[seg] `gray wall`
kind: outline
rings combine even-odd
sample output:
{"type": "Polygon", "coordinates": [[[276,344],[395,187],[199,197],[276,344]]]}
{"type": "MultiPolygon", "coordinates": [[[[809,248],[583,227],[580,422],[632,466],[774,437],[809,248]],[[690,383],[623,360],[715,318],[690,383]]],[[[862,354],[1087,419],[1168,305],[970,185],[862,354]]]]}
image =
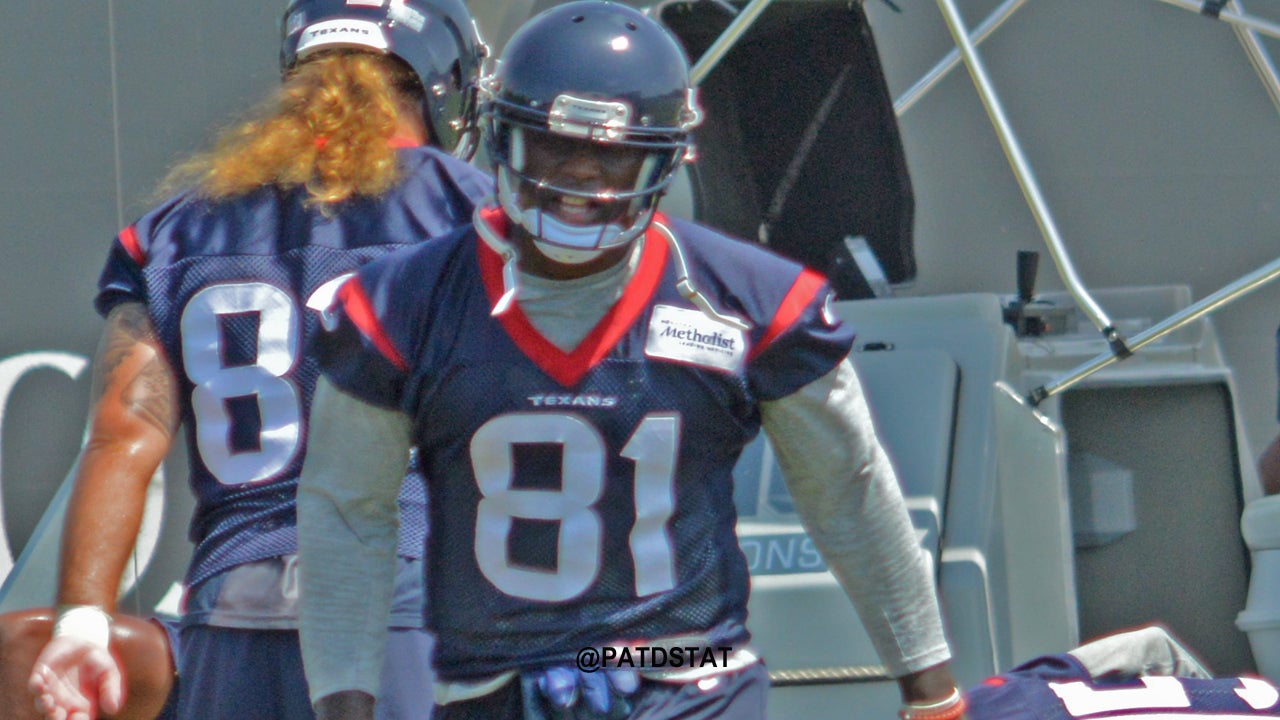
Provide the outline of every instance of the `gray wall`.
{"type": "MultiPolygon", "coordinates": [[[[0,176],[5,177],[5,191],[0,197],[0,364],[0,381],[18,379],[8,397],[0,397],[0,497],[4,504],[3,522],[13,554],[17,556],[71,464],[82,431],[89,390],[89,371],[73,377],[53,369],[34,369],[15,379],[17,364],[41,351],[88,358],[93,354],[101,322],[91,306],[98,274],[114,233],[149,206],[153,189],[169,164],[204,143],[213,130],[258,99],[277,81],[277,18],[284,4],[259,0],[220,0],[215,4],[190,0],[143,2],[48,0],[37,3],[10,3],[5,14],[15,32],[0,47],[0,134],[0,176]]],[[[185,518],[180,517],[165,531],[182,537],[185,518]]]]}

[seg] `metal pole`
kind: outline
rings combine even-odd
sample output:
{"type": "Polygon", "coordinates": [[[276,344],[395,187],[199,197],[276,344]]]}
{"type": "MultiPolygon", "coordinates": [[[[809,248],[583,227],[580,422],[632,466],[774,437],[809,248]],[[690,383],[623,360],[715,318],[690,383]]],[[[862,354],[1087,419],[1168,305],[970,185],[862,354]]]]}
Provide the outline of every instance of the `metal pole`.
{"type": "MultiPolygon", "coordinates": [[[[953,48],[943,59],[894,102],[895,113],[900,117],[958,65],[962,60],[959,50],[953,48]]],[[[1008,0],[991,13],[975,30],[971,40],[975,46],[981,43],[1009,18],[1027,0],[1008,0]]]]}
{"type": "MultiPolygon", "coordinates": [[[[1268,52],[1263,45],[1256,31],[1240,24],[1233,24],[1232,27],[1277,110],[1280,110],[1280,78],[1268,52]]],[[[1244,7],[1236,0],[1231,0],[1229,6],[1238,12],[1244,13],[1244,7]]]]}
{"type": "MultiPolygon", "coordinates": [[[[1244,27],[1271,37],[1280,38],[1280,25],[1253,17],[1243,13],[1227,9],[1222,9],[1217,18],[1230,24],[1244,27]]],[[[1159,0],[1162,2],[1195,12],[1200,13],[1204,3],[1191,0],[1159,0]]]]}
{"type": "MultiPolygon", "coordinates": [[[[1132,338],[1129,347],[1135,351],[1236,299],[1262,286],[1280,276],[1280,258],[1237,280],[1198,302],[1191,305],[1132,338]]],[[[1033,390],[1026,399],[1033,407],[1045,399],[1059,393],[1096,372],[1121,359],[1110,353],[1103,353],[1067,373],[1063,378],[1033,390]]]]}
{"type": "Polygon", "coordinates": [[[691,69],[690,76],[692,85],[699,85],[721,59],[771,2],[771,0],[752,0],[734,19],[715,41],[701,56],[691,69]]]}
{"type": "Polygon", "coordinates": [[[1103,334],[1117,355],[1127,355],[1129,351],[1110,318],[1089,294],[1076,274],[1062,242],[1049,209],[1040,192],[1032,171],[1011,128],[983,64],[969,38],[961,17],[952,0],[938,0],[939,6],[968,69],[1034,216],[1046,241],[1048,248],[1067,289],[1081,310],[1103,334]]]}

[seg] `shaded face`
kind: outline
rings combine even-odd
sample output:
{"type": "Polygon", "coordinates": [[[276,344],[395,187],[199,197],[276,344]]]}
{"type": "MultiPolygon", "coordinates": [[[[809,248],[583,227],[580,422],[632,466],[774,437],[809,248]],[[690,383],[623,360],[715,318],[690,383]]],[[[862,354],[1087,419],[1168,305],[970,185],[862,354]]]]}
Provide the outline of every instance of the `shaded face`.
{"type": "Polygon", "coordinates": [[[624,221],[631,201],[564,194],[558,190],[568,190],[588,195],[632,192],[636,186],[637,178],[645,157],[645,151],[641,148],[607,144],[545,132],[525,132],[525,174],[540,181],[538,186],[524,185],[520,192],[519,205],[523,208],[536,208],[572,225],[587,226],[624,221]]]}

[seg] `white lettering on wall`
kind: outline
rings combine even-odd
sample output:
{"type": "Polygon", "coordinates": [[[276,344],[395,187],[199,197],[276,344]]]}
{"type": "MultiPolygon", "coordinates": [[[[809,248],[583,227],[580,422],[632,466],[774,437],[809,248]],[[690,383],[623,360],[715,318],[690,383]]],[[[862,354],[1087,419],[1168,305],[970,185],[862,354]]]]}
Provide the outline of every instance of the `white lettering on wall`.
{"type": "MultiPolygon", "coordinates": [[[[61,372],[73,381],[78,379],[90,363],[84,356],[54,351],[35,351],[21,354],[0,360],[0,438],[7,420],[10,398],[19,382],[32,371],[49,369],[61,372]]],[[[121,594],[132,589],[153,558],[159,538],[164,501],[164,477],[162,465],[157,471],[148,488],[144,515],[133,557],[122,581],[121,594]]],[[[15,560],[5,519],[6,513],[3,502],[3,483],[11,480],[4,475],[3,462],[4,448],[0,445],[0,585],[4,582],[14,567],[15,560]]],[[[20,512],[44,515],[50,508],[21,508],[20,512]]],[[[33,543],[38,539],[33,537],[28,542],[33,543]]],[[[61,528],[55,527],[51,531],[58,532],[61,528]]]]}
{"type": "MultiPolygon", "coordinates": [[[[3,436],[9,399],[18,382],[29,372],[39,369],[52,369],[62,372],[73,380],[77,379],[89,363],[83,356],[51,351],[25,353],[0,361],[0,437],[3,436]]],[[[15,563],[6,523],[2,492],[0,492],[0,581],[7,577],[15,563]]],[[[0,446],[0,489],[4,488],[3,457],[4,447],[0,446]]]]}

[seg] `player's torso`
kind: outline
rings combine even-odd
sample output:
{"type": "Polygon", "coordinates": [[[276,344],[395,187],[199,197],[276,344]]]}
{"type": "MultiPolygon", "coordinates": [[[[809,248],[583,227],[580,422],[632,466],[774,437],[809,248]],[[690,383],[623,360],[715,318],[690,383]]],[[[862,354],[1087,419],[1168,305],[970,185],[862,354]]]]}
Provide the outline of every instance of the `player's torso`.
{"type": "Polygon", "coordinates": [[[197,547],[188,579],[191,584],[238,563],[291,553],[296,550],[294,494],[306,443],[306,419],[319,370],[306,351],[312,337],[320,331],[319,314],[307,306],[322,307],[338,283],[366,261],[423,238],[413,232],[415,208],[388,203],[365,203],[332,216],[305,209],[295,198],[262,194],[258,202],[245,201],[210,213],[188,213],[156,227],[149,239],[150,260],[143,269],[150,314],[180,380],[180,396],[190,451],[190,482],[198,504],[190,530],[197,547]]]}
{"type": "Polygon", "coordinates": [[[505,669],[517,658],[564,662],[576,648],[613,641],[650,639],[712,631],[742,640],[748,575],[734,532],[731,470],[742,449],[759,430],[758,403],[747,380],[747,335],[694,310],[676,291],[670,266],[665,269],[653,293],[630,313],[608,315],[577,351],[560,352],[520,318],[495,319],[478,271],[456,262],[458,276],[431,311],[431,328],[412,359],[407,394],[431,495],[430,589],[442,676],[475,677],[505,669]]]}

